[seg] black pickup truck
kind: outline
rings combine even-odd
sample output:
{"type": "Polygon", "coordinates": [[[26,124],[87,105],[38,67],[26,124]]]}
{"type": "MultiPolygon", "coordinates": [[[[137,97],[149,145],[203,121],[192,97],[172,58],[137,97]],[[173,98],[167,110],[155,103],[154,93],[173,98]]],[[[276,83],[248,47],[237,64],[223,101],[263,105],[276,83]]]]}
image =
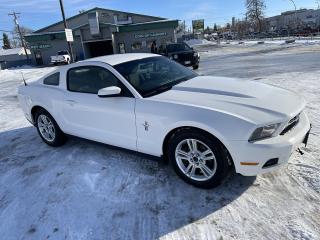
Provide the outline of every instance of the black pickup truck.
{"type": "Polygon", "coordinates": [[[176,61],[185,66],[192,66],[194,70],[195,69],[198,69],[200,57],[198,52],[197,52],[192,48],[185,43],[173,43],[171,44],[167,44],[163,50],[162,55],[169,57],[171,59],[176,61]]]}

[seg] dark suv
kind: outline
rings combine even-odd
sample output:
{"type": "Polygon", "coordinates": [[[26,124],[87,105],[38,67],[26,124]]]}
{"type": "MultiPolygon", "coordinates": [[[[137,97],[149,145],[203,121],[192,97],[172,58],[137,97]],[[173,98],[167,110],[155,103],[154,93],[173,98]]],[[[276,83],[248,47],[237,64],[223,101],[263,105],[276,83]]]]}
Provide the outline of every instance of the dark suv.
{"type": "Polygon", "coordinates": [[[185,66],[192,66],[194,70],[195,69],[198,69],[200,57],[198,52],[197,52],[192,48],[185,43],[174,43],[170,44],[167,44],[162,54],[179,63],[185,66]]]}

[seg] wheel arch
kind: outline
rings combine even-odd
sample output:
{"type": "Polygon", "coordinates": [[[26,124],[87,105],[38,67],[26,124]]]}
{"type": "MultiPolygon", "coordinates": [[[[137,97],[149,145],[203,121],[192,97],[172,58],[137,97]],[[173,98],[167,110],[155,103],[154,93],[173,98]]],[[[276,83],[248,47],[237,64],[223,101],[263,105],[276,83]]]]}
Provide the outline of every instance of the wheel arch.
{"type": "Polygon", "coordinates": [[[32,107],[31,110],[31,115],[33,123],[35,124],[36,119],[35,118],[36,113],[40,110],[43,110],[47,112],[52,116],[52,115],[45,107],[38,105],[36,105],[32,107]]]}
{"type": "Polygon", "coordinates": [[[169,141],[172,136],[177,133],[181,131],[188,130],[194,130],[202,132],[212,137],[220,143],[227,153],[230,159],[230,164],[234,165],[233,159],[231,154],[227,146],[224,141],[221,140],[221,139],[210,132],[201,128],[192,126],[179,126],[181,127],[177,127],[169,131],[166,135],[163,141],[162,148],[163,155],[166,159],[167,157],[167,150],[169,141]]]}

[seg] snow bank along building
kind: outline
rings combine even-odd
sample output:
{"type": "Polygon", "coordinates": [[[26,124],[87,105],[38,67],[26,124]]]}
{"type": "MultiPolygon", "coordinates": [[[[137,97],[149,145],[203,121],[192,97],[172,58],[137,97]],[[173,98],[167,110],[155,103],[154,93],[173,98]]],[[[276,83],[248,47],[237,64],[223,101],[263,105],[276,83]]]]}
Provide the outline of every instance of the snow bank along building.
{"type": "MultiPolygon", "coordinates": [[[[153,41],[159,46],[168,42],[176,42],[175,30],[178,25],[178,20],[169,20],[164,18],[100,8],[95,8],[81,13],[67,19],[68,28],[72,29],[74,40],[73,45],[73,52],[75,59],[80,60],[105,55],[119,53],[146,52],[150,52],[150,48],[153,41]]],[[[25,36],[26,40],[31,51],[31,57],[34,64],[41,65],[50,63],[50,56],[56,55],[58,51],[64,50],[68,50],[64,29],[63,21],[61,21],[45,27],[25,36]]]]}

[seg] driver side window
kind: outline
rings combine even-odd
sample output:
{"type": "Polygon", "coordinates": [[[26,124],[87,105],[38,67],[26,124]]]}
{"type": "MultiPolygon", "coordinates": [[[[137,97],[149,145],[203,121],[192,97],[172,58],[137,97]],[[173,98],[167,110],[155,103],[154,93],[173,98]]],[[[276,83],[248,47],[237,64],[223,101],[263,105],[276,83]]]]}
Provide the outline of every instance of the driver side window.
{"type": "Polygon", "coordinates": [[[100,89],[108,87],[114,86],[121,87],[123,95],[128,96],[129,90],[127,90],[125,86],[121,83],[119,79],[113,75],[110,71],[102,67],[96,66],[82,66],[80,67],[76,67],[69,70],[67,74],[67,86],[69,91],[75,92],[86,93],[97,94],[100,89]]]}

